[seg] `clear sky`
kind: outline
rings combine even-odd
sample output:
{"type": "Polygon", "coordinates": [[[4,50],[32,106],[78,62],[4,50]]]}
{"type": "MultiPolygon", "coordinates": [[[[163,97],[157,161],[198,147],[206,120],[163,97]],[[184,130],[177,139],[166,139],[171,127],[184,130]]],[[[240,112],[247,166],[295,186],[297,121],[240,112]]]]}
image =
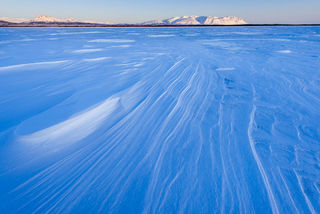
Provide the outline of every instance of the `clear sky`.
{"type": "Polygon", "coordinates": [[[86,20],[107,21],[115,23],[134,23],[156,19],[163,19],[177,16],[192,15],[225,16],[238,16],[250,23],[320,23],[320,0],[224,0],[53,0],[49,1],[41,0],[0,0],[0,17],[21,18],[27,18],[29,19],[42,14],[52,16],[59,18],[68,18],[70,17],[82,20],[86,20]]]}

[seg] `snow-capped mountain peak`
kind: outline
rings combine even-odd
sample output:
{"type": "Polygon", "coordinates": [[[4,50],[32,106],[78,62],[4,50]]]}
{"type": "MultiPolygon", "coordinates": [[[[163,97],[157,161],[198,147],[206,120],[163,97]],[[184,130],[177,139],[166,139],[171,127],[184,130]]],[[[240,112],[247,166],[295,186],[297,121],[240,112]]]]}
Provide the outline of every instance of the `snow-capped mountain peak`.
{"type": "Polygon", "coordinates": [[[145,22],[142,24],[149,25],[177,25],[238,25],[247,24],[243,19],[233,16],[220,17],[212,16],[184,16],[180,17],[175,17],[163,20],[157,20],[145,22]]]}
{"type": "Polygon", "coordinates": [[[0,21],[2,21],[14,23],[21,23],[29,21],[27,19],[19,18],[14,18],[4,17],[0,17],[0,21]]]}
{"type": "MultiPolygon", "coordinates": [[[[247,24],[243,19],[233,16],[220,17],[212,16],[198,16],[192,15],[194,16],[188,16],[174,17],[162,20],[154,20],[145,22],[139,24],[146,25],[240,25],[247,24]]],[[[0,19],[2,21],[13,23],[35,24],[39,23],[50,24],[57,24],[61,23],[66,24],[85,24],[83,23],[90,24],[100,24],[109,25],[113,23],[107,22],[87,21],[81,20],[77,20],[73,18],[69,18],[61,19],[46,15],[40,15],[35,18],[30,20],[24,19],[17,19],[4,17],[0,19]]]]}
{"type": "Polygon", "coordinates": [[[45,15],[41,15],[39,16],[38,16],[34,19],[30,21],[33,22],[77,22],[77,20],[72,18],[62,19],[57,18],[45,15]]]}

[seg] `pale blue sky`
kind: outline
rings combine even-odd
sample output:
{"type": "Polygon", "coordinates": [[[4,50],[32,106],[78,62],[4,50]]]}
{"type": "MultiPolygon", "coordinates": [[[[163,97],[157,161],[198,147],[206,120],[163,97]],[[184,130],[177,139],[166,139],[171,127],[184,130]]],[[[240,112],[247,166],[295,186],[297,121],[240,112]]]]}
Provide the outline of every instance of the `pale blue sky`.
{"type": "Polygon", "coordinates": [[[150,0],[57,0],[48,1],[40,0],[0,0],[0,17],[23,18],[33,18],[38,15],[43,14],[61,18],[66,18],[71,17],[82,20],[86,20],[109,21],[115,23],[134,23],[156,19],[163,19],[176,16],[191,15],[229,16],[238,16],[250,23],[320,23],[320,0],[244,0],[240,1],[234,0],[150,0]]]}

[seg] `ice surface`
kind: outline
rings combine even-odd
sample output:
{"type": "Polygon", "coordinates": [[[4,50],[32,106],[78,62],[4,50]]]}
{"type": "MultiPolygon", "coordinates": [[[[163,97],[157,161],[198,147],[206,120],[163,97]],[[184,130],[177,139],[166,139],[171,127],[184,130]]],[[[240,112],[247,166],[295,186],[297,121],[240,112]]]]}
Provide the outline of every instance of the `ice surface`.
{"type": "Polygon", "coordinates": [[[216,213],[320,213],[320,27],[194,27],[186,28],[60,28],[0,29],[0,213],[216,213]]]}

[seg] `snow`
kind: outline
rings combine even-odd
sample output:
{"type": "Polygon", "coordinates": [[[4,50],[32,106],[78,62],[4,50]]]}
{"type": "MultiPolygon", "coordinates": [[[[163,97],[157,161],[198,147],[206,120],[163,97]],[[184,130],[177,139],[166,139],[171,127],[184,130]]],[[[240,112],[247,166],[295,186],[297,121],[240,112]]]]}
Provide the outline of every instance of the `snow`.
{"type": "Polygon", "coordinates": [[[153,38],[166,37],[173,37],[176,35],[168,34],[159,34],[155,35],[149,35],[147,36],[153,38]]]}
{"type": "Polygon", "coordinates": [[[94,62],[108,60],[112,58],[109,57],[100,57],[96,58],[84,59],[84,61],[90,62],[94,62]]]}
{"type": "Polygon", "coordinates": [[[231,68],[225,68],[221,67],[223,68],[218,68],[215,70],[220,71],[231,71],[236,69],[232,67],[233,68],[229,67],[231,68]]]}
{"type": "Polygon", "coordinates": [[[232,16],[228,16],[226,17],[207,17],[204,22],[204,24],[211,25],[223,25],[238,24],[247,24],[243,19],[236,17],[232,16]]]}
{"type": "MultiPolygon", "coordinates": [[[[175,17],[167,19],[161,20],[156,20],[148,21],[141,23],[144,25],[159,25],[163,24],[174,25],[238,25],[247,24],[243,19],[233,16],[220,17],[206,16],[183,16],[181,17],[175,17]]],[[[41,15],[31,20],[16,18],[0,17],[0,21],[5,21],[15,23],[43,22],[48,23],[75,23],[79,22],[84,23],[107,24],[113,24],[110,22],[106,22],[86,20],[77,20],[73,18],[58,18],[46,15],[41,15]]]]}
{"type": "Polygon", "coordinates": [[[130,45],[114,45],[109,47],[113,48],[127,48],[132,46],[130,45]]]}
{"type": "Polygon", "coordinates": [[[96,40],[91,40],[87,42],[103,43],[128,43],[135,42],[135,40],[123,39],[94,39],[96,40]]]}
{"type": "Polygon", "coordinates": [[[119,98],[114,98],[112,99],[108,99],[98,106],[88,110],[86,110],[78,115],[52,126],[28,135],[20,137],[20,140],[25,142],[32,143],[42,143],[47,142],[55,144],[65,142],[69,143],[78,141],[86,137],[96,130],[111,113],[116,109],[119,98]]]}
{"type": "Polygon", "coordinates": [[[162,24],[173,25],[239,25],[248,24],[242,19],[237,17],[231,16],[222,17],[204,16],[183,16],[181,17],[175,17],[163,20],[156,20],[144,22],[143,24],[150,25],[158,25],[162,24]]]}
{"type": "Polygon", "coordinates": [[[22,18],[14,18],[4,17],[0,17],[0,21],[3,21],[15,23],[21,23],[26,22],[29,20],[22,18]]]}
{"type": "Polygon", "coordinates": [[[320,27],[173,27],[165,28],[5,28],[0,29],[0,61],[0,213],[212,213],[216,211],[223,213],[320,213],[320,108],[320,33],[320,27]]]}
{"type": "Polygon", "coordinates": [[[33,22],[76,22],[78,21],[72,18],[65,19],[61,19],[45,15],[41,15],[39,16],[38,16],[34,19],[30,21],[33,22]]]}
{"type": "Polygon", "coordinates": [[[292,53],[290,50],[281,50],[276,52],[280,53],[288,54],[292,53]]]}
{"type": "Polygon", "coordinates": [[[105,49],[97,48],[91,48],[93,49],[88,48],[86,49],[81,49],[72,51],[72,53],[82,54],[83,53],[90,53],[102,51],[105,49]]]}
{"type": "Polygon", "coordinates": [[[42,62],[37,62],[31,63],[21,64],[6,66],[0,67],[0,72],[13,71],[24,71],[32,69],[39,68],[43,67],[46,68],[49,66],[56,66],[54,65],[64,64],[69,62],[69,60],[62,60],[58,61],[42,62]]]}
{"type": "Polygon", "coordinates": [[[72,18],[67,18],[63,19],[50,16],[46,15],[40,15],[30,20],[22,18],[14,18],[4,17],[0,17],[0,21],[4,21],[14,23],[20,23],[39,22],[47,22],[45,23],[55,22],[60,23],[58,22],[67,23],[77,23],[75,22],[87,23],[106,24],[111,24],[111,22],[103,22],[87,20],[79,20],[72,18]]]}

